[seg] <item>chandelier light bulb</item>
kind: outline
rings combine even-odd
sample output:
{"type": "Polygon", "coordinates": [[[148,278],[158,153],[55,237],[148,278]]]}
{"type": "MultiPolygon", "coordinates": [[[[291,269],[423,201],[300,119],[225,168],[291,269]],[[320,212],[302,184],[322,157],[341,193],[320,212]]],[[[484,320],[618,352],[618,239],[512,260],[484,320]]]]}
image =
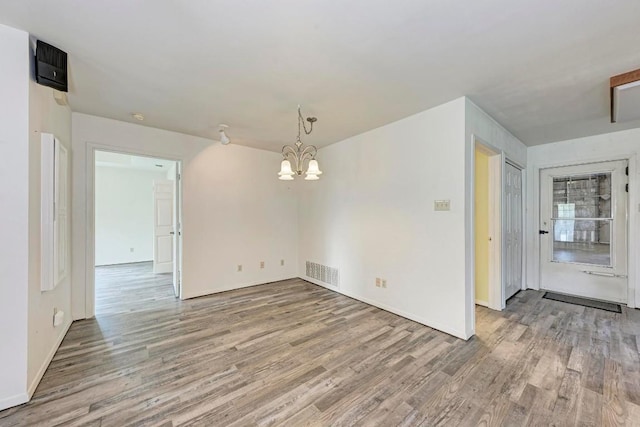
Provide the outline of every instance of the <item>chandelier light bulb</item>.
{"type": "Polygon", "coordinates": [[[279,173],[278,172],[279,178],[279,179],[284,180],[293,180],[294,178],[293,179],[294,172],[292,171],[291,164],[288,160],[283,160],[281,163],[281,169],[279,173]]]}
{"type": "Polygon", "coordinates": [[[319,175],[323,173],[319,169],[319,165],[317,161],[318,160],[313,159],[309,161],[308,168],[306,174],[309,175],[319,175]]]}

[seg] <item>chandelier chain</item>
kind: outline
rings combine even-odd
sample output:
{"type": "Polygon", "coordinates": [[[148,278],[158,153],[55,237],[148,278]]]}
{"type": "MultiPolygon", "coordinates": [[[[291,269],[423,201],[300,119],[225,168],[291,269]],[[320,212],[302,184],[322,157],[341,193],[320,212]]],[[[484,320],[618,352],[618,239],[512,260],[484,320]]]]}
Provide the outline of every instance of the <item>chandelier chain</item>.
{"type": "Polygon", "coordinates": [[[300,129],[300,124],[302,124],[302,128],[303,128],[306,135],[308,135],[312,133],[313,127],[314,118],[311,117],[307,119],[310,123],[310,127],[308,131],[304,122],[304,119],[301,113],[301,109],[299,105],[298,108],[298,138],[299,139],[301,134],[300,129]]]}

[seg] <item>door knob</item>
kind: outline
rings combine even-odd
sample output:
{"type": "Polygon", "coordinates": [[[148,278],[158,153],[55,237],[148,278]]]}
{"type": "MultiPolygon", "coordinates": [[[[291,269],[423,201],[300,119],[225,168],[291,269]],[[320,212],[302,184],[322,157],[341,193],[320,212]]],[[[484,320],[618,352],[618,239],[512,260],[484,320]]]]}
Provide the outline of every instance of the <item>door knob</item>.
{"type": "Polygon", "coordinates": [[[545,234],[549,234],[549,231],[541,230],[539,230],[539,234],[541,235],[545,234]]]}

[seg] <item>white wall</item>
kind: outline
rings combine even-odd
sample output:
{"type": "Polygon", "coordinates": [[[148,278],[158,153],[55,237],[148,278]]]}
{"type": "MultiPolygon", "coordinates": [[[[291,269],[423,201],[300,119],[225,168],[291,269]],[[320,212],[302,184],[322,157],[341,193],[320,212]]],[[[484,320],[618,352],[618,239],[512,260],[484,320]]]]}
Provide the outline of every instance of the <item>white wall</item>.
{"type": "Polygon", "coordinates": [[[317,157],[324,172],[320,181],[301,182],[299,208],[300,215],[299,266],[300,277],[305,278],[305,260],[321,263],[340,269],[340,292],[462,338],[468,338],[465,322],[465,177],[465,99],[462,98],[320,149],[317,157]],[[434,212],[435,199],[450,199],[452,209],[447,212],[434,212]],[[376,276],[387,280],[387,289],[375,287],[376,276]]]}
{"type": "Polygon", "coordinates": [[[629,225],[630,229],[629,250],[629,280],[630,288],[628,304],[640,307],[640,280],[637,269],[640,264],[640,213],[640,171],[638,167],[638,154],[640,150],[640,129],[628,130],[531,147],[528,150],[529,167],[527,173],[527,210],[526,214],[527,226],[527,241],[526,250],[528,267],[527,272],[527,287],[539,290],[540,271],[539,256],[540,251],[538,234],[539,226],[539,177],[541,168],[609,160],[630,159],[629,194],[629,225]]]}
{"type": "Polygon", "coordinates": [[[474,177],[475,167],[474,163],[475,145],[475,140],[480,139],[483,143],[488,144],[497,152],[502,153],[503,158],[515,163],[523,168],[527,168],[527,147],[507,130],[470,100],[465,97],[465,265],[465,279],[466,333],[468,337],[475,333],[475,301],[473,297],[474,293],[475,250],[474,239],[474,177]]]}
{"type": "MultiPolygon", "coordinates": [[[[31,397],[71,323],[71,278],[70,274],[51,291],[41,292],[41,279],[40,275],[41,261],[41,216],[41,175],[41,132],[50,133],[55,135],[66,148],[71,149],[71,112],[69,107],[57,105],[53,97],[53,89],[39,85],[32,80],[29,87],[29,236],[29,287],[28,392],[31,397]],[[57,327],[53,327],[53,318],[54,308],[63,311],[65,315],[64,323],[57,327]]],[[[68,213],[71,208],[71,200],[68,200],[68,213]]]]}
{"type": "Polygon", "coordinates": [[[95,216],[96,220],[95,227],[95,265],[107,265],[147,261],[153,261],[154,215],[153,184],[155,180],[167,180],[167,172],[163,170],[155,171],[140,170],[120,167],[97,166],[95,172],[95,216]]]}
{"type": "Polygon", "coordinates": [[[304,277],[306,260],[340,268],[340,287],[337,291],[465,339],[475,334],[473,258],[473,136],[489,143],[508,158],[525,167],[527,159],[527,147],[469,100],[463,97],[448,103],[321,149],[318,157],[325,172],[320,181],[301,184],[299,208],[300,214],[300,276],[304,277]],[[436,199],[450,199],[450,212],[435,212],[433,204],[436,199]],[[376,276],[387,280],[387,290],[375,286],[376,276]]]}
{"type": "Polygon", "coordinates": [[[27,33],[0,25],[0,43],[2,79],[0,79],[0,157],[4,162],[0,170],[0,223],[2,227],[2,244],[0,248],[0,310],[4,324],[0,329],[0,410],[27,401],[27,372],[29,272],[28,260],[29,256],[29,108],[29,42],[27,33]]]}
{"type": "Polygon", "coordinates": [[[92,230],[92,205],[87,212],[87,196],[91,196],[93,179],[92,168],[87,168],[87,158],[93,147],[183,161],[182,169],[183,205],[183,266],[182,275],[183,297],[188,298],[255,284],[295,277],[297,273],[297,198],[292,184],[277,180],[277,174],[281,158],[280,154],[234,145],[223,146],[211,140],[73,112],[73,215],[72,234],[74,249],[72,254],[73,290],[73,314],[76,319],[84,317],[92,312],[92,296],[85,293],[85,282],[93,279],[88,276],[88,260],[92,255],[92,248],[86,245],[87,229],[92,230]],[[241,273],[235,272],[238,264],[244,265],[241,273]],[[265,269],[258,268],[260,261],[266,261],[265,269]],[[285,267],[280,266],[280,259],[285,259],[285,267]]]}

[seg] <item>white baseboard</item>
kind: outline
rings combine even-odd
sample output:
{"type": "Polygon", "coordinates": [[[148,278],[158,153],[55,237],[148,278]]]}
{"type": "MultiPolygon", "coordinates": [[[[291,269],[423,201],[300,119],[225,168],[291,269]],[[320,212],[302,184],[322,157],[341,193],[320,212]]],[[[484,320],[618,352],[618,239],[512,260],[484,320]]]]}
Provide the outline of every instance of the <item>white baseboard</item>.
{"type": "Polygon", "coordinates": [[[25,392],[20,394],[1,399],[0,400],[0,411],[25,403],[29,401],[29,396],[25,392]]]}
{"type": "Polygon", "coordinates": [[[101,264],[96,264],[95,267],[102,267],[117,266],[121,266],[133,264],[149,263],[153,262],[152,258],[151,260],[147,260],[129,261],[113,263],[101,264]]]}
{"type": "Polygon", "coordinates": [[[203,292],[199,293],[185,293],[183,287],[183,294],[181,298],[183,300],[201,297],[218,293],[230,291],[249,287],[261,285],[274,282],[288,280],[298,278],[295,276],[290,276],[292,277],[277,278],[262,280],[255,281],[239,285],[234,285],[226,286],[219,288],[211,290],[207,290],[203,292]]]}
{"type": "Polygon", "coordinates": [[[476,305],[478,305],[489,308],[489,305],[487,301],[484,301],[476,299],[475,302],[476,305]]]}
{"type": "Polygon", "coordinates": [[[27,391],[27,401],[30,400],[33,395],[43,376],[56,353],[62,341],[66,335],[73,321],[70,320],[63,328],[63,332],[59,335],[58,339],[55,344],[51,349],[37,373],[29,387],[27,391]]]}
{"type": "Polygon", "coordinates": [[[461,339],[468,340],[473,334],[469,336],[465,333],[451,328],[434,321],[420,317],[415,315],[379,302],[368,299],[345,291],[337,287],[328,285],[314,279],[306,277],[299,277],[301,279],[349,297],[384,310],[435,329],[461,339]]]}

